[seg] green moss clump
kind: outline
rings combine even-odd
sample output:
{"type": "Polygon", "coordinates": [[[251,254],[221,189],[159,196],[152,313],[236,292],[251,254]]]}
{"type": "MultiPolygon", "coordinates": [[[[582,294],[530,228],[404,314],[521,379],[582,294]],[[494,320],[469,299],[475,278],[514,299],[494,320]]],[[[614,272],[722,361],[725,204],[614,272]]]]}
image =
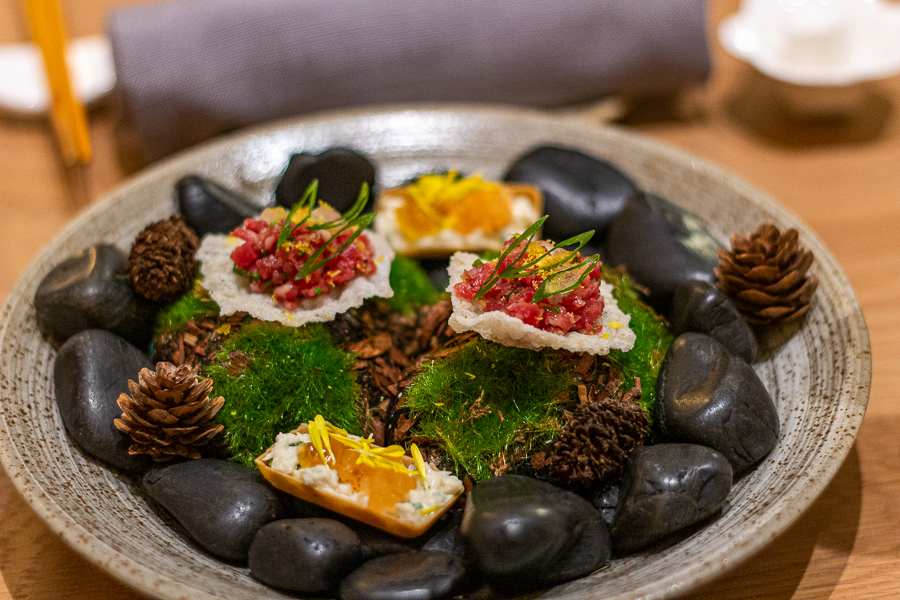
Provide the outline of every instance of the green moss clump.
{"type": "Polygon", "coordinates": [[[603,266],[601,278],[614,286],[613,295],[620,309],[631,316],[630,327],[636,334],[636,342],[634,348],[627,352],[613,350],[608,357],[610,361],[622,369],[625,389],[630,389],[633,385],[636,377],[640,377],[642,393],[640,404],[650,417],[651,425],[655,414],[655,388],[658,372],[666,352],[674,339],[663,318],[645,303],[641,299],[629,276],[623,271],[611,269],[603,266]]]}
{"type": "Polygon", "coordinates": [[[167,331],[181,329],[189,320],[197,321],[203,318],[217,315],[220,311],[217,303],[210,298],[200,284],[199,278],[197,279],[191,292],[186,294],[160,311],[157,318],[154,330],[154,340],[167,331]]]}
{"type": "Polygon", "coordinates": [[[235,461],[250,466],[257,457],[274,442],[277,433],[289,431],[320,414],[332,423],[353,433],[360,434],[361,413],[358,387],[351,369],[355,361],[354,356],[334,346],[326,330],[319,324],[298,328],[262,323],[247,325],[226,341],[214,364],[204,369],[203,374],[213,380],[212,396],[223,396],[226,402],[215,418],[224,426],[224,440],[235,461]],[[241,369],[231,358],[233,352],[241,352],[249,358],[249,364],[241,369]]]}
{"type": "Polygon", "coordinates": [[[402,256],[396,256],[392,262],[389,281],[394,292],[393,297],[388,300],[391,311],[410,316],[414,315],[421,306],[435,304],[445,297],[445,293],[435,290],[427,274],[416,261],[402,256]]]}
{"type": "Polygon", "coordinates": [[[555,351],[535,351],[508,347],[478,338],[447,359],[436,362],[425,368],[408,390],[406,404],[417,421],[414,429],[415,435],[439,439],[454,464],[454,471],[459,475],[467,473],[477,480],[491,476],[491,469],[513,464],[541,449],[558,434],[565,393],[572,383],[571,358],[555,351]]]}

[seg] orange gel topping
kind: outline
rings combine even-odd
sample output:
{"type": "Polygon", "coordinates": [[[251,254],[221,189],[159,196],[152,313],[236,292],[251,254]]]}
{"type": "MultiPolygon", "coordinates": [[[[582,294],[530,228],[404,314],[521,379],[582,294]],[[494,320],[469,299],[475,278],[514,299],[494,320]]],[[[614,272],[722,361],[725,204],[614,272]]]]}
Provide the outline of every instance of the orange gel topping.
{"type": "Polygon", "coordinates": [[[397,503],[405,502],[409,491],[417,486],[416,478],[420,476],[419,471],[408,471],[401,457],[406,453],[401,446],[380,447],[371,445],[369,440],[354,440],[345,436],[346,432],[338,429],[317,417],[316,421],[308,423],[312,442],[298,446],[298,460],[301,467],[306,468],[324,464],[329,468],[337,471],[340,482],[350,484],[354,491],[368,496],[368,508],[376,512],[393,510],[397,503]]]}
{"type": "Polygon", "coordinates": [[[433,235],[444,229],[452,229],[464,235],[480,229],[487,233],[494,233],[504,228],[512,219],[512,194],[500,184],[485,181],[479,176],[460,178],[455,170],[444,175],[434,174],[424,175],[401,191],[407,200],[396,212],[397,223],[404,234],[410,241],[433,235]]]}

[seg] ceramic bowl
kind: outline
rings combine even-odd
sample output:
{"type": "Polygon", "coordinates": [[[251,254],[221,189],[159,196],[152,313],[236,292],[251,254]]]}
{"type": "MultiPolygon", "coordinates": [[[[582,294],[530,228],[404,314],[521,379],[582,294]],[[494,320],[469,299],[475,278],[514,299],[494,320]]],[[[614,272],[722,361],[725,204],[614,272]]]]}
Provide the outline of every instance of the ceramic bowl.
{"type": "Polygon", "coordinates": [[[614,560],[608,569],[541,593],[541,597],[574,599],[674,597],[735,567],[786,529],[822,492],[850,450],[864,414],[871,378],[869,343],[861,308],[840,267],[815,235],[775,201],[718,168],[683,153],[623,131],[518,109],[457,107],[402,107],[373,112],[345,112],[283,123],[226,138],[174,157],[138,175],[73,221],[32,262],[10,292],[0,312],[0,459],[16,486],[41,518],[76,551],[130,586],[157,598],[259,600],[289,597],[252,579],[245,567],[220,562],[197,548],[169,518],[154,511],[133,482],[83,454],[68,438],[55,405],[52,374],[54,351],[36,329],[32,297],[41,278],[64,257],[96,242],[113,242],[126,250],[141,228],[172,213],[173,183],[187,172],[204,174],[264,202],[292,151],[319,151],[331,145],[351,146],[371,156],[379,167],[379,184],[391,187],[422,171],[452,168],[497,178],[513,158],[538,144],[551,143],[577,148],[614,162],[644,188],[694,211],[725,244],[731,232],[748,233],[764,220],[800,230],[800,242],[816,254],[813,270],[821,283],[814,305],[800,332],[756,368],[778,407],[782,430],[772,455],[732,488],[729,510],[713,523],[666,550],[614,560]]]}
{"type": "Polygon", "coordinates": [[[768,79],[767,93],[773,93],[794,121],[808,121],[844,119],[864,111],[866,98],[871,94],[877,81],[900,73],[900,6],[881,0],[743,0],[739,12],[723,20],[718,30],[719,42],[732,56],[747,61],[768,79]]]}

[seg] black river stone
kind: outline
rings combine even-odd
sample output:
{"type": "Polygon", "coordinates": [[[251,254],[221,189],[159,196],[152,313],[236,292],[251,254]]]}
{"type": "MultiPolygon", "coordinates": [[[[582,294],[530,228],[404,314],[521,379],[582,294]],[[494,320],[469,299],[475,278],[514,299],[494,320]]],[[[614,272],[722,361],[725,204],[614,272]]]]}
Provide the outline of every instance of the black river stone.
{"type": "Polygon", "coordinates": [[[153,461],[145,455],[131,455],[127,452],[132,440],[114,426],[113,421],[123,414],[116,401],[121,393],[128,393],[128,379],[137,380],[142,368],[155,368],[149,357],[123,339],[106,331],[93,329],[80,332],[69,338],[60,348],[55,358],[54,369],[55,396],[63,422],[71,438],[88,454],[127,472],[142,472],[152,465],[153,461]]]}
{"type": "Polygon", "coordinates": [[[461,531],[461,526],[463,515],[463,511],[451,510],[431,529],[437,529],[434,533],[424,544],[421,549],[423,550],[444,552],[459,558],[465,561],[465,545],[461,531]]]}
{"type": "Polygon", "coordinates": [[[396,553],[403,553],[420,549],[425,540],[421,537],[407,538],[396,536],[378,528],[360,523],[351,519],[346,519],[346,523],[354,529],[359,537],[362,547],[362,559],[367,560],[379,556],[396,553]]]}
{"type": "Polygon", "coordinates": [[[658,425],[667,441],[701,444],[717,450],[731,463],[736,477],[746,473],[773,449],[779,430],[779,421],[775,406],[768,392],[751,366],[708,335],[690,332],[678,336],[667,352],[657,379],[657,395],[658,425]]]}
{"type": "Polygon", "coordinates": [[[650,289],[649,302],[661,313],[668,314],[674,289],[681,283],[692,280],[715,282],[714,269],[717,265],[719,243],[693,214],[660,197],[647,193],[640,193],[630,198],[612,224],[606,242],[606,263],[612,267],[624,265],[637,282],[650,289]]]}
{"type": "Polygon", "coordinates": [[[313,180],[318,180],[318,198],[327,203],[340,212],[348,210],[356,201],[363,183],[368,183],[370,192],[367,210],[371,210],[374,203],[375,167],[364,155],[352,149],[343,147],[333,147],[318,154],[304,153],[293,154],[275,189],[275,200],[278,205],[289,208],[301,200],[306,190],[313,180]]]}
{"type": "Polygon", "coordinates": [[[600,488],[595,488],[591,490],[588,497],[593,505],[598,509],[602,517],[607,524],[611,524],[614,513],[618,504],[619,492],[618,484],[613,485],[607,485],[600,488]]]}
{"type": "Polygon", "coordinates": [[[190,174],[181,178],[175,185],[175,193],[177,208],[187,224],[201,237],[210,233],[228,233],[242,225],[245,218],[255,217],[262,209],[242,195],[214,181],[200,175],[190,174]]]}
{"type": "Polygon", "coordinates": [[[690,281],[681,284],[675,289],[670,317],[670,328],[675,335],[690,331],[708,334],[724,345],[732,352],[750,363],[756,359],[758,348],[754,333],[722,289],[716,285],[705,281],[690,281]]]}
{"type": "Polygon", "coordinates": [[[719,453],[707,447],[691,444],[659,444],[637,448],[629,458],[621,481],[619,501],[610,530],[614,549],[617,554],[626,554],[651,547],[675,533],[705,520],[718,512],[724,505],[732,484],[732,470],[728,461],[719,453]]]}
{"type": "Polygon", "coordinates": [[[50,271],[39,284],[34,299],[37,322],[40,328],[60,343],[77,333],[89,329],[105,329],[144,349],[149,344],[158,306],[138,295],[132,288],[126,266],[127,258],[123,251],[111,244],[97,244],[65,259],[50,271]]]}
{"type": "Polygon", "coordinates": [[[342,579],[361,563],[362,552],[359,537],[350,527],[333,519],[321,518],[287,519],[271,522],[263,526],[254,537],[249,550],[248,562],[252,575],[264,584],[277,588],[304,593],[320,593],[335,590],[342,579]]]}
{"type": "Polygon", "coordinates": [[[595,230],[593,244],[602,244],[611,222],[623,207],[626,201],[637,192],[637,188],[627,176],[609,163],[574,149],[552,146],[540,146],[530,151],[515,161],[504,176],[505,181],[527,183],[539,188],[544,194],[545,208],[544,212],[549,216],[543,228],[543,236],[558,242],[588,230],[595,230]]]}
{"type": "Polygon", "coordinates": [[[175,518],[198,544],[213,555],[227,560],[242,561],[247,559],[249,549],[255,535],[263,525],[282,517],[285,511],[276,494],[257,470],[224,460],[204,458],[181,463],[148,472],[143,479],[144,490],[175,518]]]}
{"type": "Polygon", "coordinates": [[[463,585],[466,575],[466,568],[459,559],[444,552],[423,550],[406,553],[385,555],[368,561],[354,571],[341,582],[339,592],[340,600],[434,600],[450,597],[463,585]]]}
{"type": "Polygon", "coordinates": [[[534,589],[574,579],[588,574],[607,563],[610,555],[608,528],[598,511],[585,499],[573,493],[536,479],[515,475],[504,475],[479,482],[470,493],[467,501],[461,530],[467,549],[467,555],[477,569],[501,589],[534,589]]]}

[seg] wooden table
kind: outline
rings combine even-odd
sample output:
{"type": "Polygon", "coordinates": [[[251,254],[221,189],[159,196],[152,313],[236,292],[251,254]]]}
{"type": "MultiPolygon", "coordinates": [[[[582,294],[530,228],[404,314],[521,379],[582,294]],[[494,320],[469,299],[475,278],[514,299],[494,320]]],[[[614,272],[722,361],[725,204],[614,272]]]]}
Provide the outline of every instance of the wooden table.
{"type": "MultiPolygon", "coordinates": [[[[642,134],[668,143],[726,168],[777,199],[802,219],[821,237],[847,273],[866,314],[873,350],[874,376],[868,410],[855,446],[832,483],[801,519],[759,554],[689,597],[703,600],[848,598],[900,598],[900,358],[900,172],[900,122],[896,114],[900,100],[900,77],[877,84],[861,114],[845,122],[805,123],[788,120],[749,68],[724,54],[715,41],[715,24],[737,9],[737,0],[711,2],[709,23],[715,70],[707,86],[675,102],[639,105],[624,122],[642,134]]],[[[75,214],[66,173],[61,169],[51,132],[44,122],[0,118],[0,212],[7,227],[0,239],[0,298],[6,294],[29,261],[75,214]]],[[[0,470],[0,599],[112,599],[140,597],[69,549],[35,516],[0,470]]],[[[95,157],[88,174],[92,202],[111,190],[128,175],[115,151],[112,116],[102,109],[91,114],[91,128],[95,157]]],[[[112,8],[137,1],[81,0],[66,4],[70,35],[102,32],[104,15],[112,8]]],[[[25,21],[17,3],[0,3],[0,43],[27,40],[25,21]]],[[[596,121],[606,114],[605,108],[584,111],[584,118],[596,121]]]]}

